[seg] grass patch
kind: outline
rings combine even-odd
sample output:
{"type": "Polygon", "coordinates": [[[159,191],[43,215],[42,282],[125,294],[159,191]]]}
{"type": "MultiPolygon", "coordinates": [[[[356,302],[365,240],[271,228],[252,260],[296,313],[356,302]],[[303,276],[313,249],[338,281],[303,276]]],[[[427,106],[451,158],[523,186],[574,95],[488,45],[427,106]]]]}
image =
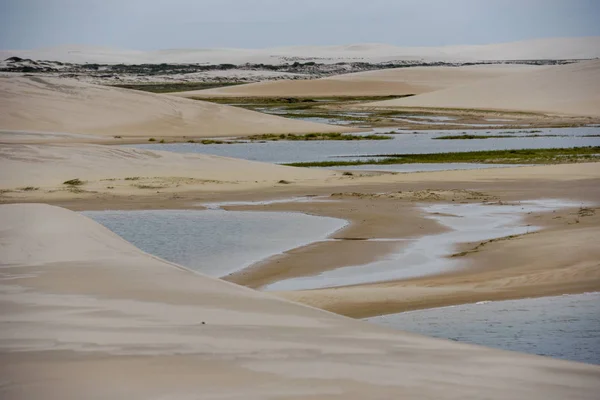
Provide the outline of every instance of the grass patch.
{"type": "Polygon", "coordinates": [[[137,184],[139,185],[134,185],[136,188],[141,189],[162,189],[166,188],[166,186],[160,185],[140,184],[137,184]]]}
{"type": "Polygon", "coordinates": [[[233,104],[242,106],[249,105],[276,106],[296,105],[315,106],[320,105],[345,104],[355,102],[361,102],[389,100],[412,96],[412,94],[408,95],[394,96],[340,96],[318,97],[225,97],[203,98],[195,98],[198,100],[208,101],[223,104],[233,104]]]}
{"type": "Polygon", "coordinates": [[[351,135],[339,133],[311,133],[307,134],[269,134],[253,135],[248,137],[249,140],[258,141],[277,141],[281,140],[292,141],[338,141],[383,140],[393,139],[393,136],[383,135],[377,135],[375,134],[362,136],[356,135],[351,135]]]}
{"type": "Polygon", "coordinates": [[[124,179],[124,180],[129,181],[135,181],[140,179],[140,177],[127,177],[125,178],[124,179]]]}
{"type": "Polygon", "coordinates": [[[25,187],[23,187],[18,189],[18,190],[23,191],[35,191],[39,190],[39,187],[29,186],[25,187]]]}
{"type": "Polygon", "coordinates": [[[142,91],[154,93],[165,93],[198,90],[202,90],[243,84],[248,82],[184,82],[182,83],[163,83],[141,84],[128,84],[112,85],[115,87],[142,91]]]}
{"type": "Polygon", "coordinates": [[[65,185],[74,186],[80,186],[84,184],[85,182],[77,178],[69,180],[68,180],[62,183],[65,185]]]}
{"type": "Polygon", "coordinates": [[[226,142],[224,141],[218,140],[206,139],[205,140],[201,140],[200,144],[201,143],[205,145],[218,144],[223,144],[226,142]]]}
{"type": "Polygon", "coordinates": [[[385,165],[419,163],[467,163],[512,164],[549,164],[583,162],[600,161],[600,146],[590,146],[588,147],[541,149],[503,150],[464,152],[418,154],[390,154],[354,156],[351,157],[369,158],[365,160],[308,162],[292,163],[284,165],[302,167],[328,167],[362,165],[385,165]],[[375,159],[379,158],[386,157],[382,159],[375,159]]]}
{"type": "Polygon", "coordinates": [[[515,138],[515,136],[507,135],[481,135],[465,134],[460,135],[450,135],[435,137],[431,139],[438,140],[463,140],[480,139],[503,138],[515,138]]]}
{"type": "Polygon", "coordinates": [[[150,142],[154,142],[157,140],[154,138],[149,138],[148,141],[150,142]]]}

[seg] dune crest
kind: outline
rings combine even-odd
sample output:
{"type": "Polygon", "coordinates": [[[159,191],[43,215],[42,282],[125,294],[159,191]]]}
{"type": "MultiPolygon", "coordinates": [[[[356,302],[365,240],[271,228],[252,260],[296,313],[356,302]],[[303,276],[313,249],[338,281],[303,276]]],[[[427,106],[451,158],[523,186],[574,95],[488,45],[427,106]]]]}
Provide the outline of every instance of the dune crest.
{"type": "Polygon", "coordinates": [[[236,64],[253,63],[280,64],[297,61],[313,61],[330,64],[342,61],[357,62],[387,62],[397,60],[443,60],[448,61],[515,60],[562,59],[586,59],[600,57],[600,37],[549,38],[480,45],[455,45],[436,47],[416,47],[400,46],[378,43],[359,43],[347,45],[321,46],[296,46],[256,49],[222,48],[187,49],[170,49],[150,51],[128,50],[94,46],[63,46],[30,50],[0,50],[0,58],[4,59],[13,56],[38,60],[46,60],[81,63],[138,64],[147,63],[231,63],[236,64]]]}
{"type": "Polygon", "coordinates": [[[534,66],[514,65],[484,65],[457,67],[413,67],[388,69],[346,74],[312,80],[284,80],[253,83],[213,89],[179,92],[171,95],[182,97],[206,98],[215,97],[317,97],[340,96],[381,96],[404,95],[425,93],[459,85],[463,85],[484,79],[488,79],[537,69],[542,67],[534,66]]]}
{"type": "Polygon", "coordinates": [[[557,114],[591,116],[600,117],[600,59],[571,64],[545,67],[527,72],[485,80],[403,99],[398,99],[364,104],[365,106],[380,107],[406,107],[484,109],[512,111],[526,111],[557,114]]]}
{"type": "Polygon", "coordinates": [[[141,252],[100,225],[77,213],[45,204],[0,205],[3,232],[1,252],[4,279],[0,289],[0,305],[5,312],[0,352],[5,362],[0,365],[0,373],[9,384],[1,385],[1,398],[30,399],[89,398],[90,392],[97,398],[147,399],[160,397],[179,398],[324,398],[332,396],[348,399],[383,398],[465,398],[596,399],[600,367],[468,345],[396,331],[317,310],[196,273],[141,252]]]}
{"type": "MultiPolygon", "coordinates": [[[[0,130],[55,132],[97,135],[107,137],[118,135],[134,137],[161,137],[178,136],[201,137],[234,136],[269,133],[346,132],[352,129],[287,119],[229,106],[137,91],[89,84],[67,79],[30,77],[0,78],[0,130]]],[[[89,139],[79,137],[79,141],[85,141],[89,139]]]]}

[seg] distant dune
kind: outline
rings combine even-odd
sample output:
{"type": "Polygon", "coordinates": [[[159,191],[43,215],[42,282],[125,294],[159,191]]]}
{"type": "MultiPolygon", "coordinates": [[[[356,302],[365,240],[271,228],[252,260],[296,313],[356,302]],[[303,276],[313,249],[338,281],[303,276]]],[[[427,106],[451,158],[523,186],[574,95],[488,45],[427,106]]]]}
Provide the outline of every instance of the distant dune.
{"type": "Polygon", "coordinates": [[[205,137],[276,133],[332,132],[348,131],[345,128],[288,119],[228,106],[124,89],[93,85],[60,78],[13,77],[0,79],[0,130],[56,132],[98,135],[108,137],[116,135],[139,137],[155,136],[159,137],[178,136],[205,137]]]}
{"type": "Polygon", "coordinates": [[[477,82],[462,86],[453,87],[404,99],[399,99],[365,104],[365,106],[386,107],[422,107],[445,108],[486,109],[514,111],[529,111],[555,114],[578,115],[600,117],[600,59],[572,64],[546,67],[530,71],[477,82]]]}
{"type": "Polygon", "coordinates": [[[172,95],[184,97],[314,97],[341,96],[377,96],[419,94],[470,83],[480,80],[498,77],[524,71],[535,70],[542,67],[510,64],[512,65],[484,65],[460,67],[415,67],[380,70],[340,75],[320,79],[299,81],[287,80],[254,83],[211,89],[172,93],[172,95]]]}
{"type": "Polygon", "coordinates": [[[539,39],[508,43],[435,47],[401,47],[384,44],[358,44],[338,46],[301,46],[259,49],[174,49],[151,51],[137,51],[85,46],[65,46],[33,50],[0,50],[0,58],[4,59],[13,56],[38,60],[50,60],[79,63],[125,63],[129,64],[152,63],[231,63],[235,64],[252,63],[278,64],[297,61],[313,61],[325,63],[334,63],[342,61],[357,62],[386,62],[396,60],[413,60],[417,59],[430,60],[512,60],[553,59],[586,59],[600,57],[600,37],[582,37],[578,38],[559,38],[539,39]]]}

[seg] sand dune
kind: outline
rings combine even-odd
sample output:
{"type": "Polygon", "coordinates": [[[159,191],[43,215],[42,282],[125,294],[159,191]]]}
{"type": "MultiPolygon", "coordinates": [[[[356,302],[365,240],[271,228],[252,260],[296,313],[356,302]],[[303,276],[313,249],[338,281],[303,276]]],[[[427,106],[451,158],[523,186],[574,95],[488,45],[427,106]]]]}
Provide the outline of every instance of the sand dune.
{"type": "Polygon", "coordinates": [[[384,107],[428,107],[505,110],[527,111],[569,115],[600,116],[600,59],[572,64],[546,67],[527,72],[472,83],[467,85],[454,87],[405,99],[399,99],[365,104],[365,106],[384,107]]]}
{"type": "Polygon", "coordinates": [[[289,167],[217,156],[187,153],[179,153],[95,145],[35,145],[7,144],[0,147],[0,168],[3,172],[0,176],[0,188],[12,188],[30,186],[52,187],[61,186],[64,181],[76,178],[87,181],[97,181],[104,179],[135,177],[170,178],[175,177],[199,180],[242,183],[243,182],[275,182],[283,179],[291,181],[298,180],[323,179],[337,175],[331,171],[289,167]]]}
{"type": "Polygon", "coordinates": [[[395,331],[302,306],[189,271],[145,254],[90,219],[64,209],[41,204],[0,205],[0,218],[3,222],[0,255],[3,266],[3,283],[0,287],[2,377],[7,383],[0,388],[0,397],[15,399],[43,398],[48,399],[103,398],[147,399],[152,398],[342,398],[346,399],[387,398],[425,399],[464,398],[595,399],[600,388],[600,367],[473,346],[395,331]]]}
{"type": "MultiPolygon", "coordinates": [[[[28,77],[12,78],[0,78],[0,129],[16,131],[34,131],[88,134],[111,137],[116,135],[135,137],[165,137],[176,136],[205,137],[276,133],[330,132],[349,131],[345,128],[292,120],[227,106],[123,89],[93,85],[66,79],[28,77]]],[[[69,140],[90,141],[82,137],[69,140]]]]}
{"type": "Polygon", "coordinates": [[[153,51],[139,51],[86,46],[64,46],[33,50],[0,50],[0,58],[4,59],[13,56],[38,60],[50,60],[80,63],[126,63],[130,64],[151,63],[231,63],[235,64],[254,63],[279,64],[297,61],[316,61],[321,63],[352,62],[387,62],[397,60],[503,60],[562,59],[584,59],[600,57],[600,37],[579,37],[575,38],[556,38],[538,39],[507,43],[478,45],[460,45],[437,47],[402,47],[378,43],[370,43],[330,46],[299,46],[258,49],[211,48],[205,49],[172,49],[153,51]]]}
{"type": "Polygon", "coordinates": [[[541,67],[521,65],[480,65],[461,67],[419,67],[399,68],[355,73],[304,81],[285,80],[255,83],[212,89],[174,93],[175,96],[200,98],[205,97],[315,97],[338,96],[376,96],[420,94],[466,84],[485,79],[489,79],[526,71],[536,70],[541,67]]]}

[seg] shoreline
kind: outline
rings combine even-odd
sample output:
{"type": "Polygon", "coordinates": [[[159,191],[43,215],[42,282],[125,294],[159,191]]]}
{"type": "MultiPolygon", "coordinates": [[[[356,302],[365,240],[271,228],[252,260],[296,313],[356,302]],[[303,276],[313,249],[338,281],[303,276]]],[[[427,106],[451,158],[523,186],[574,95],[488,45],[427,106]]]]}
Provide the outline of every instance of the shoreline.
{"type": "MultiPolygon", "coordinates": [[[[541,198],[560,198],[597,203],[600,198],[599,174],[595,164],[572,165],[508,168],[492,170],[431,172],[414,174],[382,175],[362,178],[342,179],[301,184],[268,186],[254,185],[232,186],[231,191],[218,190],[214,192],[178,189],[176,196],[169,192],[145,195],[141,192],[129,192],[128,196],[109,197],[91,194],[84,196],[66,193],[71,198],[42,200],[74,210],[133,209],[173,209],[200,208],[199,203],[273,200],[302,196],[328,196],[342,192],[341,203],[315,202],[275,203],[258,206],[230,206],[230,210],[292,211],[359,221],[333,236],[340,239],[412,236],[439,231],[443,228],[413,212],[415,202],[432,203],[455,200],[479,203],[483,199],[498,201],[514,201],[541,198]],[[388,199],[375,193],[391,193],[388,199]],[[398,218],[398,223],[391,223],[390,215],[398,218]],[[537,186],[530,186],[534,178],[537,186]]],[[[477,265],[497,265],[510,260],[528,268],[522,274],[516,269],[499,269],[506,279],[516,279],[517,285],[511,289],[504,286],[500,277],[490,275],[486,268],[468,268],[452,274],[380,284],[276,294],[289,299],[353,317],[358,317],[491,299],[492,291],[495,299],[505,299],[596,290],[600,287],[600,278],[590,265],[578,265],[589,260],[600,259],[600,255],[589,253],[594,246],[585,235],[575,235],[572,244],[588,251],[565,258],[554,249],[543,251],[550,242],[561,249],[560,236],[586,228],[591,236],[600,229],[597,207],[592,209],[593,215],[581,217],[578,224],[573,223],[577,217],[564,211],[550,216],[530,216],[532,224],[546,226],[542,233],[486,244],[484,249],[464,255],[464,259],[477,265]],[[565,270],[565,278],[558,274],[563,265],[555,265],[556,276],[548,278],[539,273],[539,262],[560,260],[573,268],[565,270]],[[538,286],[518,283],[529,273],[543,280],[538,286]],[[475,290],[476,284],[465,284],[474,279],[481,282],[492,281],[492,287],[475,290]],[[514,259],[514,254],[526,253],[536,251],[534,258],[514,259]],[[581,280],[582,271],[589,271],[591,279],[581,280]],[[488,253],[494,256],[491,262],[485,258],[488,253]],[[509,250],[500,251],[508,245],[509,250]],[[586,255],[579,261],[579,255],[586,255]]],[[[250,269],[225,279],[252,287],[264,279],[280,278],[296,268],[319,268],[341,266],[359,256],[367,262],[393,250],[394,243],[349,240],[323,242],[291,251],[267,262],[273,269],[261,267],[262,278],[250,269]]],[[[457,251],[471,250],[468,246],[457,251]]],[[[42,201],[31,197],[30,201],[42,201]]]]}
{"type": "Polygon", "coordinates": [[[80,397],[93,392],[102,397],[117,398],[127,394],[142,398],[165,394],[183,398],[213,394],[243,397],[250,393],[260,398],[293,396],[322,398],[334,396],[355,399],[376,396],[383,398],[406,397],[443,397],[452,381],[453,395],[463,397],[485,392],[491,398],[522,398],[532,393],[548,399],[577,398],[592,399],[598,391],[599,366],[505,351],[432,338],[381,327],[290,302],[270,295],[204,276],[145,254],[99,224],[65,209],[44,205],[2,205],[0,210],[8,234],[3,255],[5,281],[1,288],[0,302],[6,311],[0,352],[7,361],[0,368],[0,372],[11,383],[1,387],[4,394],[21,398],[42,398],[51,392],[56,398],[80,397]],[[38,229],[40,219],[51,229],[38,229]],[[489,391],[489,387],[503,387],[501,392],[489,391]],[[516,374],[527,375],[528,379],[516,379],[516,374]],[[562,373],[560,381],[556,381],[556,370],[562,373]],[[506,379],[516,381],[506,388],[506,379]]]}

